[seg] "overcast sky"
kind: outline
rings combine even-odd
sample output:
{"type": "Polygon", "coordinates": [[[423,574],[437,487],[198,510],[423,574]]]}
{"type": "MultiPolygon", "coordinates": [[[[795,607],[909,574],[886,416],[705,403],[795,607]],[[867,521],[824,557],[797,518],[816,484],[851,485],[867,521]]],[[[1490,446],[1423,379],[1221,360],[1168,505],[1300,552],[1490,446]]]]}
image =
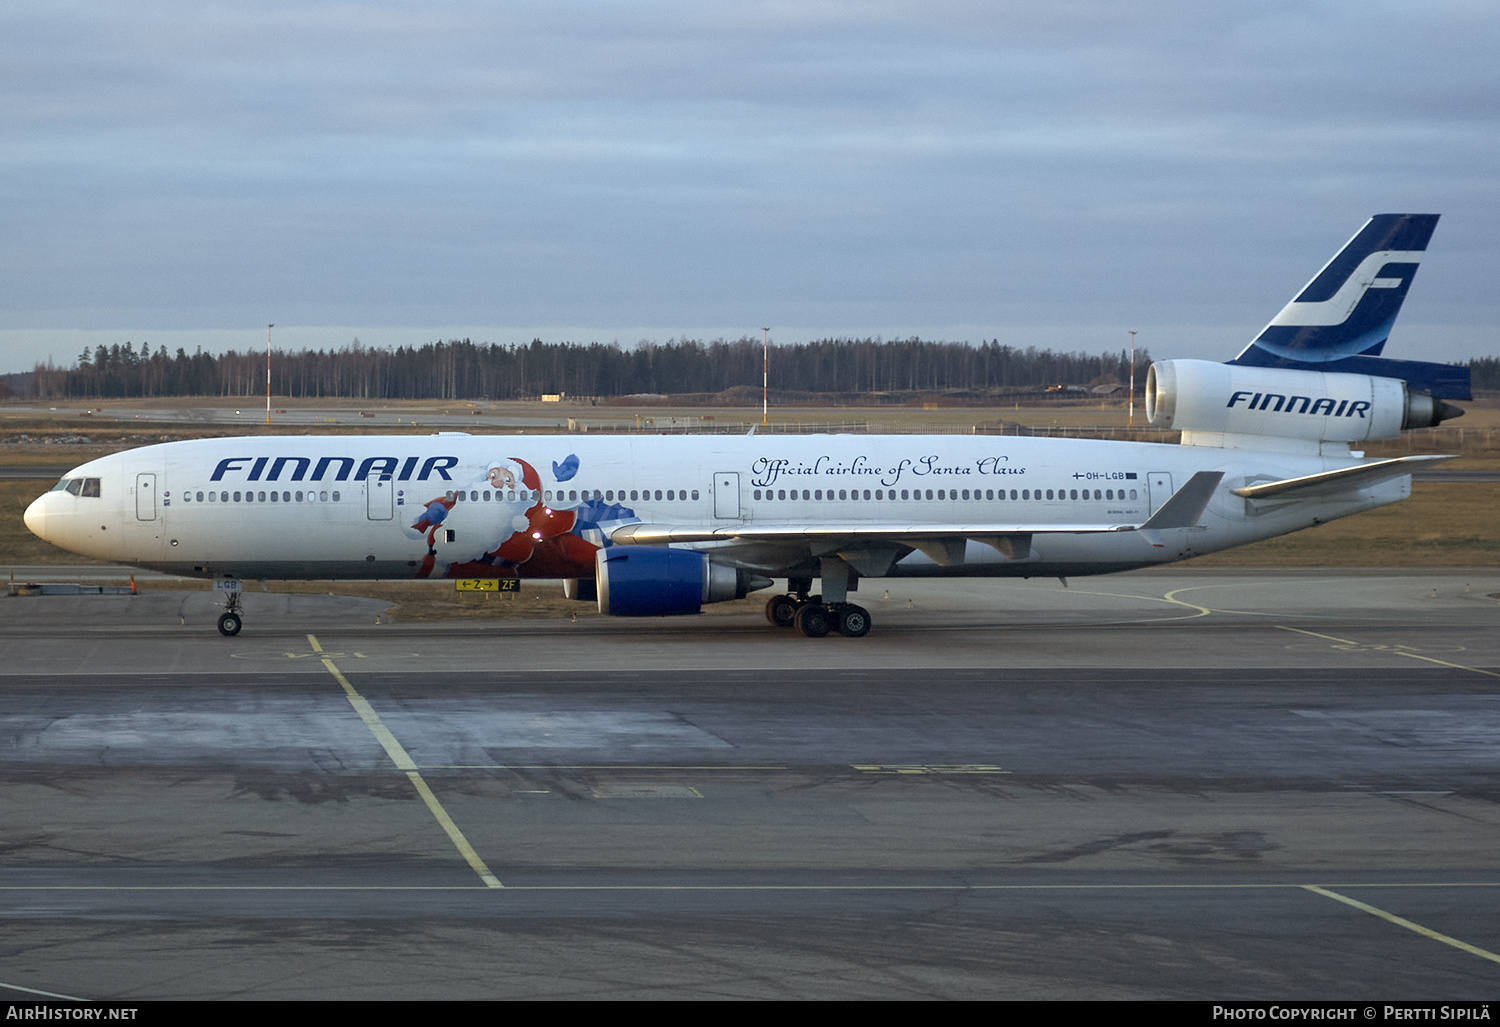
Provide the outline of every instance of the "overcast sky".
{"type": "Polygon", "coordinates": [[[1394,356],[1453,359],[1500,354],[1500,6],[1489,0],[1265,0],[1253,4],[1100,0],[665,3],[577,2],[96,2],[9,0],[0,9],[0,372],[73,361],[83,345],[263,346],[270,321],[279,346],[399,345],[461,335],[491,343],[741,337],[768,325],[783,343],[836,334],[988,340],[1096,351],[1126,346],[1131,327],[1156,356],[1230,357],[1376,211],[1444,214],[1388,351],[1394,356]]]}

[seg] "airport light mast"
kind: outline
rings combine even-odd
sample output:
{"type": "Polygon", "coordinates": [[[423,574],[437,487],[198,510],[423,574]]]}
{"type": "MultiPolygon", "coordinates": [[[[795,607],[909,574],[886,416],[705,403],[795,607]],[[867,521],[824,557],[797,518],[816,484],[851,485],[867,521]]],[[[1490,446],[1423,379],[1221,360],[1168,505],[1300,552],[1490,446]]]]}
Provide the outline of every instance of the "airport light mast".
{"type": "Polygon", "coordinates": [[[768,337],[769,327],[764,327],[763,333],[763,426],[768,425],[768,337]]]}
{"type": "Polygon", "coordinates": [[[1129,382],[1129,406],[1128,427],[1133,429],[1134,418],[1135,354],[1135,342],[1136,330],[1130,330],[1130,359],[1129,382]]]}
{"type": "Polygon", "coordinates": [[[267,326],[267,353],[266,376],[266,425],[271,426],[271,330],[274,326],[273,322],[267,326]]]}

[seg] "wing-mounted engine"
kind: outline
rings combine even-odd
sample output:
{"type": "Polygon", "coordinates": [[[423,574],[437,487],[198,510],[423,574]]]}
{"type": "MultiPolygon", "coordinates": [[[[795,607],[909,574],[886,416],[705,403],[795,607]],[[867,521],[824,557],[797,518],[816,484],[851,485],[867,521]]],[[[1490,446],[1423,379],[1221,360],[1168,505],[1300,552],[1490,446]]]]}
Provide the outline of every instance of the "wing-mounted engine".
{"type": "Polygon", "coordinates": [[[1148,373],[1146,387],[1146,415],[1154,426],[1192,432],[1206,432],[1332,442],[1354,442],[1397,437],[1402,430],[1429,427],[1463,414],[1463,410],[1410,387],[1403,380],[1365,375],[1246,366],[1195,360],[1167,360],[1154,363],[1148,373]]]}
{"type": "Polygon", "coordinates": [[[772,579],[712,558],[696,551],[652,546],[613,546],[599,550],[596,559],[596,583],[598,606],[602,614],[620,616],[666,616],[697,613],[703,604],[742,598],[750,592],[772,586],[772,579]]]}

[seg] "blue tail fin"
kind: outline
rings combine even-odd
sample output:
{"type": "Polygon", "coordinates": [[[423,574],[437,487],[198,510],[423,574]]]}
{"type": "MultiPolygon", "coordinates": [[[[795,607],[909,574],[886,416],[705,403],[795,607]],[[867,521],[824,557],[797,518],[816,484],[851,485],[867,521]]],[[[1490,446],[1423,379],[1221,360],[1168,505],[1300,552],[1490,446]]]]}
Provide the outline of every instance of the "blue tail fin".
{"type": "Polygon", "coordinates": [[[1403,379],[1438,398],[1470,399],[1469,368],[1455,365],[1385,359],[1380,356],[1438,220],[1436,214],[1383,214],[1374,216],[1231,363],[1245,365],[1360,374],[1403,379]]]}

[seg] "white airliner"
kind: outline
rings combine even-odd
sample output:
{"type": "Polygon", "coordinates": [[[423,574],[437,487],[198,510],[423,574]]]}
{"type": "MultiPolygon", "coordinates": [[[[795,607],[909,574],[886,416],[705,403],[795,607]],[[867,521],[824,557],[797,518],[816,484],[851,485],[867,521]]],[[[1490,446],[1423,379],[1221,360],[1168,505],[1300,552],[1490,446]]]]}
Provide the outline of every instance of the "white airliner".
{"type": "Polygon", "coordinates": [[[864,577],[1074,577],[1165,563],[1281,535],[1406,498],[1413,465],[1445,456],[1366,460],[1349,443],[1388,438],[1463,413],[1442,400],[1468,398],[1467,368],[1383,359],[1379,354],[1437,221],[1437,215],[1377,215],[1366,225],[1233,363],[1174,360],[1153,364],[1146,381],[1146,410],[1152,424],[1182,430],[1181,445],[987,436],[544,436],[486,435],[253,437],[177,442],[136,449],[82,464],[28,508],[24,521],[35,534],[68,550],[124,564],[219,580],[227,596],[219,631],[236,634],[243,620],[234,583],[241,579],[564,578],[566,594],[619,616],[672,616],[788,581],[788,591],[767,600],[767,619],[811,637],[867,634],[871,616],[848,598],[864,577]]]}

